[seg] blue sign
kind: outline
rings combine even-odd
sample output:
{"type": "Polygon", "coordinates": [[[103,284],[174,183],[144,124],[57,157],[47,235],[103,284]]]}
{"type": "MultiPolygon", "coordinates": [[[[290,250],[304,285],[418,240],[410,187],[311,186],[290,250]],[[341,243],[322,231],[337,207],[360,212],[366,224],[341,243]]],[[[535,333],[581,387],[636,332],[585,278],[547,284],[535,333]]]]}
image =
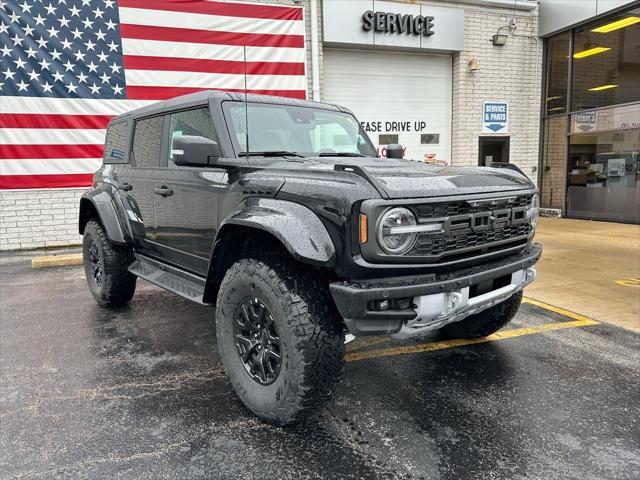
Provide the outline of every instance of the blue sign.
{"type": "Polygon", "coordinates": [[[483,132],[488,133],[506,133],[508,130],[508,103],[500,101],[485,101],[483,104],[483,132]]]}

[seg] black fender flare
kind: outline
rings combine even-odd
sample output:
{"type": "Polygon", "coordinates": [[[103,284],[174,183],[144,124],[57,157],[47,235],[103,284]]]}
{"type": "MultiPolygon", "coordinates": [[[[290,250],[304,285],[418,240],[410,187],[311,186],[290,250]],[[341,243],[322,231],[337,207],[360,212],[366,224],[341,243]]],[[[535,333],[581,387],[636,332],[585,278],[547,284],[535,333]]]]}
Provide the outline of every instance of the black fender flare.
{"type": "Polygon", "coordinates": [[[311,210],[303,205],[288,201],[269,198],[248,198],[241,203],[236,211],[230,215],[222,222],[217,234],[211,262],[216,261],[216,250],[227,229],[234,225],[255,228],[268,232],[278,239],[287,250],[296,260],[314,265],[330,267],[335,265],[336,255],[336,249],[326,228],[317,215],[311,210]]]}
{"type": "Polygon", "coordinates": [[[99,187],[94,188],[84,193],[80,199],[79,218],[79,233],[83,235],[85,225],[95,210],[106,232],[110,242],[117,244],[124,245],[129,244],[132,239],[131,234],[128,230],[128,225],[120,218],[124,213],[124,209],[118,207],[117,191],[113,185],[106,182],[99,187]]]}

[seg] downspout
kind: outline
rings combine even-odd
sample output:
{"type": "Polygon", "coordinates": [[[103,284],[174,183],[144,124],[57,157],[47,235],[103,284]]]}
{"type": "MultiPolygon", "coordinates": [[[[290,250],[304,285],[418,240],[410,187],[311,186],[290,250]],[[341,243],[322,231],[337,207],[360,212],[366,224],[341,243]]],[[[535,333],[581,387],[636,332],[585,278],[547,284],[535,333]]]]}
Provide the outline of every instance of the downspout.
{"type": "Polygon", "coordinates": [[[319,39],[318,16],[318,0],[310,0],[310,15],[311,37],[311,52],[312,74],[312,100],[316,101],[320,101],[320,84],[319,61],[319,39]]]}

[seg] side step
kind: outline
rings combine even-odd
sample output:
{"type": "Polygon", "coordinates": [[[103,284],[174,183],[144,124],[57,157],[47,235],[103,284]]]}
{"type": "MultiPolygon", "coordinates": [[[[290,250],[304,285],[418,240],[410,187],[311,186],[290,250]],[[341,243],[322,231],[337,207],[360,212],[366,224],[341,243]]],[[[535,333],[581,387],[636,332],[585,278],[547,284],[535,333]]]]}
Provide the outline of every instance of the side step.
{"type": "Polygon", "coordinates": [[[163,288],[197,303],[204,304],[203,298],[206,280],[200,277],[180,269],[164,264],[145,256],[137,254],[136,259],[128,268],[131,273],[163,288]]]}

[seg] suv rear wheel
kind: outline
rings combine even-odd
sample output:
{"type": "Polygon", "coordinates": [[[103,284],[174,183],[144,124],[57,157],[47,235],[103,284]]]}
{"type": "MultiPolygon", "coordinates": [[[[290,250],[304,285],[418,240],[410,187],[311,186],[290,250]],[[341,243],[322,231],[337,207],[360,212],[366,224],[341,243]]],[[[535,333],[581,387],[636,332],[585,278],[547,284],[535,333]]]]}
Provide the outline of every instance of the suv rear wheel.
{"type": "Polygon", "coordinates": [[[127,270],[133,259],[132,254],[128,249],[111,244],[102,225],[97,220],[89,220],[84,228],[83,247],[83,256],[85,272],[90,290],[99,306],[121,306],[127,303],[133,296],[136,286],[136,277],[127,270]]]}
{"type": "Polygon", "coordinates": [[[216,312],[216,330],[218,346],[226,372],[236,392],[244,404],[256,415],[276,425],[286,425],[298,422],[318,408],[332,393],[344,370],[344,336],[339,315],[326,288],[310,271],[283,255],[275,255],[261,259],[245,258],[232,265],[225,275],[219,291],[216,312]]]}
{"type": "Polygon", "coordinates": [[[487,336],[499,330],[512,320],[518,310],[522,300],[522,291],[519,291],[504,301],[477,314],[468,317],[461,321],[452,323],[445,326],[440,329],[443,336],[447,338],[454,338],[473,339],[487,336]]]}

